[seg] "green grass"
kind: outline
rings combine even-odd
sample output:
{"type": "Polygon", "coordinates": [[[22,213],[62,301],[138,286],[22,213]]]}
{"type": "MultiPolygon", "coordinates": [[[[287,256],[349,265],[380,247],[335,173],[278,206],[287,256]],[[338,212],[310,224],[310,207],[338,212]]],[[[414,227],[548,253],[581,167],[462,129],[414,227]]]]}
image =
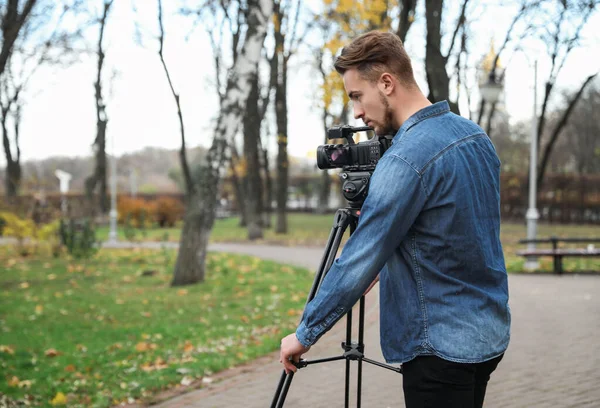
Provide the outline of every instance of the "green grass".
{"type": "MultiPolygon", "coordinates": [[[[275,234],[273,228],[264,230],[265,238],[254,243],[273,244],[291,246],[295,245],[319,247],[325,247],[333,222],[333,214],[320,215],[312,214],[293,213],[288,215],[288,234],[275,234]]],[[[514,255],[518,249],[524,249],[524,245],[519,245],[518,241],[526,237],[526,227],[524,223],[503,223],[501,230],[501,240],[503,244],[507,267],[510,272],[523,272],[524,258],[514,255]]],[[[236,216],[232,218],[217,220],[211,235],[211,242],[247,242],[247,230],[239,226],[239,220],[236,216]]],[[[598,226],[574,225],[555,225],[539,224],[537,237],[548,237],[553,235],[561,237],[600,237],[598,226]]],[[[163,229],[154,228],[146,230],[145,237],[140,230],[136,235],[136,240],[143,240],[158,241],[166,239],[172,241],[178,241],[180,236],[180,227],[175,228],[163,229]]],[[[600,258],[568,258],[564,259],[565,271],[594,270],[600,270],[600,258]]],[[[553,271],[552,258],[540,258],[541,269],[545,271],[553,271]]],[[[108,236],[108,229],[104,227],[98,230],[98,239],[105,240],[108,236]]],[[[122,227],[119,231],[120,239],[126,240],[122,227]]],[[[273,225],[276,217],[273,217],[273,225]]]]}
{"type": "MultiPolygon", "coordinates": [[[[288,234],[276,234],[272,228],[264,230],[264,238],[257,243],[276,244],[289,246],[293,245],[320,246],[325,244],[328,238],[334,218],[334,214],[327,214],[323,215],[294,213],[288,215],[288,234]]],[[[239,217],[216,220],[211,236],[211,242],[247,242],[247,229],[239,226],[239,217]]],[[[157,241],[165,240],[179,242],[181,227],[172,228],[149,228],[145,230],[135,230],[135,240],[142,241],[142,240],[157,241]]],[[[97,238],[104,241],[108,238],[109,227],[100,227],[97,232],[97,238]]],[[[124,229],[119,226],[118,231],[119,239],[126,240],[124,229]]],[[[275,225],[276,219],[273,215],[271,225],[275,225]]]]}
{"type": "Polygon", "coordinates": [[[60,393],[66,396],[68,406],[108,406],[130,399],[149,399],[160,390],[175,387],[179,384],[211,377],[213,373],[255,358],[278,348],[281,336],[295,329],[312,280],[310,271],[248,257],[211,253],[208,258],[205,283],[182,288],[169,287],[175,255],[174,251],[122,250],[102,250],[90,261],[82,262],[39,256],[29,259],[18,258],[11,247],[0,247],[0,373],[0,393],[17,400],[30,399],[33,405],[50,406],[52,400],[60,402],[60,393]],[[156,271],[153,276],[142,276],[143,271],[156,271]]]}

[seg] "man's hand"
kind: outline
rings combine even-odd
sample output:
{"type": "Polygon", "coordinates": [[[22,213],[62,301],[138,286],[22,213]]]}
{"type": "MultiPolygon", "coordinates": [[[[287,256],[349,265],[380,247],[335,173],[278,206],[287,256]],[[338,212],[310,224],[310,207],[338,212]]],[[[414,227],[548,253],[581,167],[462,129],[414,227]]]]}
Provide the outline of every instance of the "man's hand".
{"type": "Polygon", "coordinates": [[[284,364],[284,369],[287,375],[290,372],[297,372],[297,367],[290,361],[290,357],[296,364],[300,359],[302,355],[308,351],[311,347],[304,347],[298,340],[294,332],[281,340],[280,363],[284,364]]]}

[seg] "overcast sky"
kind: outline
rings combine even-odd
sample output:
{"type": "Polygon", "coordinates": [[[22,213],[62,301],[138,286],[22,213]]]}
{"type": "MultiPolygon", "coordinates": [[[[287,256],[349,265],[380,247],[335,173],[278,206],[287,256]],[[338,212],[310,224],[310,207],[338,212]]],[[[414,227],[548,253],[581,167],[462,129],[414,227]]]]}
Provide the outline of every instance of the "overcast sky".
{"type": "MultiPolygon", "coordinates": [[[[180,143],[176,108],[156,51],[158,43],[147,37],[142,48],[134,40],[134,18],[130,1],[115,1],[106,34],[105,92],[108,116],[108,153],[112,151],[112,140],[117,154],[139,150],[147,146],[178,148],[180,143]]],[[[93,55],[66,69],[45,69],[37,72],[27,93],[21,128],[21,147],[23,160],[53,156],[76,156],[89,155],[96,130],[95,108],[93,82],[95,78],[96,61],[93,55]]],[[[190,27],[172,16],[166,11],[167,40],[165,54],[177,89],[180,93],[189,146],[201,145],[208,146],[211,140],[212,122],[217,112],[218,102],[212,77],[213,67],[209,38],[201,28],[186,42],[190,27]]],[[[288,91],[289,113],[289,151],[292,156],[309,157],[323,139],[319,109],[317,105],[318,73],[310,69],[310,56],[301,54],[291,60],[288,91]]],[[[531,118],[533,98],[533,72],[530,63],[535,57],[533,50],[528,57],[522,52],[511,61],[506,77],[505,102],[512,121],[531,118]]],[[[587,75],[600,69],[599,50],[600,19],[597,13],[590,22],[585,33],[587,48],[573,53],[557,83],[558,87],[577,88],[587,75]]],[[[474,55],[487,53],[491,39],[500,44],[515,11],[506,7],[494,7],[474,24],[478,40],[474,55]]],[[[418,84],[426,89],[421,60],[424,55],[424,28],[417,24],[410,31],[406,49],[413,57],[418,84]]],[[[144,1],[147,8],[139,10],[138,20],[154,22],[155,2],[144,1]]],[[[539,84],[545,79],[549,66],[546,58],[540,60],[539,84]]],[[[5,165],[4,152],[1,153],[0,165],[5,165]]],[[[165,5],[176,3],[168,0],[165,5]]]]}

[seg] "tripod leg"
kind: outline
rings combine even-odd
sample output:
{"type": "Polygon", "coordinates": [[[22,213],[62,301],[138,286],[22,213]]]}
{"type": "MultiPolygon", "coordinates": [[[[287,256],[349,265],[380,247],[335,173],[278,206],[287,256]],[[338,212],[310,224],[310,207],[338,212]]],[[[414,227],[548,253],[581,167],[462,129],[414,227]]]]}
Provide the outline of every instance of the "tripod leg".
{"type": "MultiPolygon", "coordinates": [[[[358,345],[360,349],[364,351],[364,342],[363,344],[364,336],[364,325],[365,303],[365,298],[363,295],[360,300],[359,311],[359,334],[358,345]]],[[[362,363],[363,363],[362,359],[358,359],[357,376],[357,408],[361,408],[361,398],[362,376],[362,363]]]]}
{"type": "Polygon", "coordinates": [[[275,408],[278,401],[280,397],[283,386],[287,376],[286,375],[285,371],[283,371],[275,393],[272,402],[270,406],[271,408],[275,408]]]}
{"type": "MultiPolygon", "coordinates": [[[[349,408],[350,379],[350,360],[346,358],[345,375],[345,408],[349,408]]],[[[350,346],[351,342],[352,332],[352,309],[347,314],[346,337],[346,347],[350,346]]]]}
{"type": "MultiPolygon", "coordinates": [[[[326,274],[333,263],[337,254],[342,238],[352,218],[348,210],[341,209],[336,212],[334,220],[334,224],[330,233],[324,254],[317,272],[305,306],[315,297],[319,287],[326,274]]],[[[293,373],[287,374],[283,371],[270,408],[282,408],[293,377],[293,373]]],[[[349,370],[349,364],[347,361],[347,370],[349,370]]]]}

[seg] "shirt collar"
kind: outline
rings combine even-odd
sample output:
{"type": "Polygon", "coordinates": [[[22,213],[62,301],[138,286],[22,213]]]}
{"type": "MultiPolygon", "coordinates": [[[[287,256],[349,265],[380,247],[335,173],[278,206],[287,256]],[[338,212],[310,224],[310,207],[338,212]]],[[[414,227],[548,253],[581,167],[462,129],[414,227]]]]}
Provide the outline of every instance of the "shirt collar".
{"type": "Polygon", "coordinates": [[[418,123],[430,117],[451,111],[450,110],[448,102],[444,100],[444,101],[437,102],[424,108],[423,108],[412,115],[404,122],[394,137],[394,141],[398,141],[409,129],[418,123]]]}

